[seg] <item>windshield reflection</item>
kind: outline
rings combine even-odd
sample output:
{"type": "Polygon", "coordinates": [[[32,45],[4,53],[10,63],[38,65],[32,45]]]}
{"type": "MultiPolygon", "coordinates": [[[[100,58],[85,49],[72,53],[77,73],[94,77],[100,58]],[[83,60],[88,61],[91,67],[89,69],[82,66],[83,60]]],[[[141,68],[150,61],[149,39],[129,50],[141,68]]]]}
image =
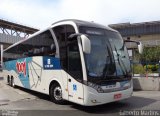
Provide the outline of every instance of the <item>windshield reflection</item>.
{"type": "Polygon", "coordinates": [[[114,75],[116,71],[116,68],[115,68],[113,56],[112,56],[110,48],[109,50],[109,45],[108,45],[104,36],[91,36],[93,35],[89,36],[92,38],[91,43],[91,53],[89,54],[85,54],[85,57],[88,71],[88,75],[91,76],[95,77],[99,76],[97,77],[102,77],[106,75],[114,75]],[[98,38],[100,39],[97,39],[98,38]],[[104,44],[105,43],[107,44],[104,44]]]}
{"type": "Polygon", "coordinates": [[[118,32],[109,31],[104,29],[93,28],[87,27],[80,27],[80,32],[88,35],[89,38],[91,42],[91,53],[89,54],[85,54],[85,59],[88,77],[88,80],[96,78],[109,79],[109,78],[126,76],[130,74],[131,70],[129,58],[126,47],[124,45],[122,38],[118,32]]]}

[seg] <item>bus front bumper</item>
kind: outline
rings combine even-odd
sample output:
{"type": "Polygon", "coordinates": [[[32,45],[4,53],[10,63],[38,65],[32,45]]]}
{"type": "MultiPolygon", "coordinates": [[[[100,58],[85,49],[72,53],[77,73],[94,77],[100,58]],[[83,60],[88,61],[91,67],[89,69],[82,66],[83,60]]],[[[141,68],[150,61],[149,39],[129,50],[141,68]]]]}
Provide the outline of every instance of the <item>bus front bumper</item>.
{"type": "MultiPolygon", "coordinates": [[[[132,96],[133,91],[133,87],[131,87],[125,90],[113,92],[105,93],[98,93],[95,89],[88,87],[84,95],[84,106],[91,106],[104,104],[112,102],[121,100],[126,99],[132,96]]],[[[85,88],[84,89],[85,91],[85,88]]]]}

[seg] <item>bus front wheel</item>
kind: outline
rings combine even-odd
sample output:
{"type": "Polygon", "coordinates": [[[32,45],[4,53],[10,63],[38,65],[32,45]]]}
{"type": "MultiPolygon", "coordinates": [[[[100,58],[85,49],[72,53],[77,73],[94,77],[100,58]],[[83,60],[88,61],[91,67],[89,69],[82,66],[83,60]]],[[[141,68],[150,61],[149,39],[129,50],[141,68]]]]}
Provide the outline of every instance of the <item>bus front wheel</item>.
{"type": "Polygon", "coordinates": [[[63,102],[62,95],[62,90],[59,84],[57,83],[53,83],[50,88],[50,95],[51,101],[52,101],[57,104],[63,104],[64,100],[63,102]]]}

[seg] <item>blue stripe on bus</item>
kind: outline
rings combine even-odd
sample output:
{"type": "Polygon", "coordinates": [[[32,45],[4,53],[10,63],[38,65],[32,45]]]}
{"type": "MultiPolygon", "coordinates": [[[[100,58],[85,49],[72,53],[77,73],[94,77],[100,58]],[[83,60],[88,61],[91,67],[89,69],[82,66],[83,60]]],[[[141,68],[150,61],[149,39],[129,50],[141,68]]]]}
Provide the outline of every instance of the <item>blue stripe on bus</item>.
{"type": "Polygon", "coordinates": [[[60,59],[58,58],[46,56],[44,56],[43,59],[43,66],[44,70],[48,70],[57,69],[61,69],[60,63],[60,59]]]}
{"type": "Polygon", "coordinates": [[[5,65],[5,69],[9,71],[13,71],[12,70],[16,72],[17,73],[20,80],[23,86],[24,87],[29,89],[30,88],[29,77],[28,63],[31,62],[32,62],[32,58],[30,56],[29,58],[25,58],[11,61],[6,62],[5,65]]]}
{"type": "MultiPolygon", "coordinates": [[[[24,58],[16,60],[12,60],[12,61],[5,62],[5,69],[9,71],[15,71],[17,73],[20,80],[23,86],[24,87],[30,89],[29,74],[29,70],[28,63],[31,63],[32,61],[32,57],[27,57],[29,58],[24,58]]],[[[43,64],[43,69],[46,70],[61,69],[60,63],[60,59],[58,58],[51,57],[47,56],[43,56],[42,62],[43,64]]]]}

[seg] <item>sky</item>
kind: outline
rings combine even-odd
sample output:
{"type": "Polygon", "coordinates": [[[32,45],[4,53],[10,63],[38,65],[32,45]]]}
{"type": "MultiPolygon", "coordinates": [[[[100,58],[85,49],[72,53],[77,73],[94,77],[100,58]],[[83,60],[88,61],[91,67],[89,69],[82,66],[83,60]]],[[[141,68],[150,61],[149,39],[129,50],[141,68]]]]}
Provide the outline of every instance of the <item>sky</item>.
{"type": "Polygon", "coordinates": [[[135,23],[153,21],[160,21],[160,0],[0,0],[0,19],[4,19],[10,21],[28,26],[40,29],[46,28],[52,24],[53,23],[60,20],[67,19],[78,19],[82,20],[91,21],[105,25],[121,23],[135,23]]]}

